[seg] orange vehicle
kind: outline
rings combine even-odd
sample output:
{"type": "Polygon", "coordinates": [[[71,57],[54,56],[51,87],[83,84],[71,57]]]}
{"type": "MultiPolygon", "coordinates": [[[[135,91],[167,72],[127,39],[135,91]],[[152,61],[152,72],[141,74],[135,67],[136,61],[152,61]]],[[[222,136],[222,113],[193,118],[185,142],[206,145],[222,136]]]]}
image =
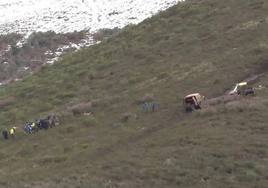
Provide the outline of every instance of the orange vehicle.
{"type": "Polygon", "coordinates": [[[184,97],[183,101],[184,107],[186,112],[191,112],[195,110],[201,109],[201,104],[204,100],[205,97],[198,93],[193,93],[195,94],[191,94],[184,97]]]}

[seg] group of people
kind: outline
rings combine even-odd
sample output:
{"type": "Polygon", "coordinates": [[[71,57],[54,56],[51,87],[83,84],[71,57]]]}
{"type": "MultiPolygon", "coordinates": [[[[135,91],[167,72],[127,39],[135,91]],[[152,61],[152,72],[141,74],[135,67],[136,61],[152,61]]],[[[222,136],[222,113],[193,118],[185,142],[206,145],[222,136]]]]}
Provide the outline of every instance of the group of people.
{"type": "Polygon", "coordinates": [[[143,112],[156,112],[158,109],[158,104],[155,102],[145,102],[142,104],[142,108],[143,112]]]}
{"type": "Polygon", "coordinates": [[[17,127],[13,127],[11,128],[8,130],[9,129],[5,129],[2,131],[2,135],[5,140],[9,139],[9,137],[14,138],[17,127]]]}
{"type": "MultiPolygon", "coordinates": [[[[42,129],[46,130],[49,128],[51,128],[59,124],[59,120],[57,116],[55,115],[50,115],[43,119],[36,120],[33,122],[26,122],[22,129],[25,133],[30,134],[37,132],[42,129]]],[[[9,129],[7,129],[7,128],[2,131],[2,135],[4,140],[8,140],[9,138],[13,138],[15,137],[16,129],[17,131],[18,127],[13,127],[9,129]]]]}

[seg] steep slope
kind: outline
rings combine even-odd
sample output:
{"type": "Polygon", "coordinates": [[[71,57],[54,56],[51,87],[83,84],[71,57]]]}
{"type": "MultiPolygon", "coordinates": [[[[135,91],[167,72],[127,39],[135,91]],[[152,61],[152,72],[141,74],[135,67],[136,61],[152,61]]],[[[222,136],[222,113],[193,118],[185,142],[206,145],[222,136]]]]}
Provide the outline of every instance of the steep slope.
{"type": "MultiPolygon", "coordinates": [[[[38,71],[42,65],[47,64],[52,64],[61,57],[64,53],[69,52],[73,52],[84,47],[88,47],[101,40],[101,36],[106,36],[104,35],[100,35],[103,30],[102,30],[95,34],[91,34],[86,31],[74,32],[70,33],[58,34],[52,31],[44,32],[35,32],[29,35],[27,39],[21,34],[13,34],[15,33],[0,36],[0,85],[6,85],[11,82],[21,79],[25,76],[38,71]],[[97,42],[95,35],[100,37],[97,42]]],[[[112,33],[112,31],[116,31],[116,29],[112,30],[104,30],[104,31],[112,33]]]]}
{"type": "MultiPolygon", "coordinates": [[[[235,83],[251,75],[262,73],[267,74],[267,54],[268,40],[266,36],[268,30],[267,15],[268,3],[260,0],[245,1],[241,0],[216,1],[212,0],[191,0],[179,4],[156,16],[143,22],[137,26],[128,26],[115,36],[99,44],[78,52],[66,55],[63,60],[50,67],[45,67],[37,74],[11,85],[0,93],[1,104],[0,121],[3,126],[21,125],[25,122],[41,117],[53,112],[61,116],[61,126],[32,135],[26,135],[19,133],[14,141],[1,142],[0,161],[0,184],[4,187],[151,187],[227,187],[243,188],[264,187],[268,184],[267,172],[268,162],[268,130],[266,125],[268,106],[267,89],[258,90],[256,97],[242,99],[224,104],[219,104],[192,114],[185,114],[182,109],[181,98],[191,92],[201,92],[209,98],[221,95],[235,83]],[[75,116],[68,110],[71,106],[92,101],[92,116],[75,116]],[[159,107],[157,112],[143,112],[140,102],[147,93],[153,95],[159,107]]],[[[266,74],[256,84],[268,85],[268,79],[266,74]]]]}
{"type": "Polygon", "coordinates": [[[109,32],[118,30],[123,27],[129,24],[136,24],[151,16],[176,4],[178,0],[145,1],[137,0],[133,1],[127,0],[100,1],[84,0],[70,0],[66,1],[60,0],[57,1],[53,0],[40,1],[30,0],[16,0],[8,1],[4,0],[0,2],[0,85],[4,85],[15,81],[28,74],[38,71],[41,65],[48,63],[52,64],[66,51],[71,52],[83,47],[87,47],[99,41],[103,35],[103,31],[109,32]]]}

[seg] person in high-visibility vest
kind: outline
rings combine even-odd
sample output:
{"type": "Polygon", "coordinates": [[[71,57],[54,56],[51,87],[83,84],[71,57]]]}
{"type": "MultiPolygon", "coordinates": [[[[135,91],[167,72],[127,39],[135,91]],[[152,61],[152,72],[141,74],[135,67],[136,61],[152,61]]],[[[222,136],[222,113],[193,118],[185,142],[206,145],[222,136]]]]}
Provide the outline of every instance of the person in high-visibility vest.
{"type": "Polygon", "coordinates": [[[37,131],[38,130],[35,122],[32,122],[30,125],[33,133],[37,131]]]}
{"type": "Polygon", "coordinates": [[[12,127],[9,132],[10,135],[13,139],[15,136],[16,127],[12,127]]]}

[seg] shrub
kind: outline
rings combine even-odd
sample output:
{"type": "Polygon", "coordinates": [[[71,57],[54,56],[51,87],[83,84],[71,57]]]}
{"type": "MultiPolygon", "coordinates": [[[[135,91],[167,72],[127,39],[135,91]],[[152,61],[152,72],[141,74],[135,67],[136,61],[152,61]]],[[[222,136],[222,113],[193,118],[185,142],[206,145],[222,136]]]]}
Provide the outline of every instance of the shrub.
{"type": "Polygon", "coordinates": [[[68,126],[65,130],[65,132],[69,134],[75,132],[76,128],[73,126],[68,126]]]}
{"type": "Polygon", "coordinates": [[[123,112],[121,119],[122,122],[127,122],[132,116],[132,114],[128,112],[124,113],[123,112]]]}
{"type": "Polygon", "coordinates": [[[46,156],[44,157],[38,161],[37,162],[41,165],[45,165],[53,163],[61,163],[67,160],[67,157],[65,156],[46,156]]]}
{"type": "Polygon", "coordinates": [[[109,38],[114,35],[114,34],[119,32],[120,30],[119,28],[115,28],[113,29],[102,29],[98,31],[94,34],[93,33],[93,37],[94,41],[103,41],[105,39],[109,38]]]}
{"type": "Polygon", "coordinates": [[[98,123],[96,119],[92,116],[85,116],[87,115],[83,116],[80,120],[81,124],[86,127],[96,126],[98,123]]]}
{"type": "Polygon", "coordinates": [[[74,116],[85,114],[90,113],[92,113],[92,103],[90,102],[86,102],[88,103],[81,103],[76,105],[72,107],[71,106],[71,110],[74,116]]]}

